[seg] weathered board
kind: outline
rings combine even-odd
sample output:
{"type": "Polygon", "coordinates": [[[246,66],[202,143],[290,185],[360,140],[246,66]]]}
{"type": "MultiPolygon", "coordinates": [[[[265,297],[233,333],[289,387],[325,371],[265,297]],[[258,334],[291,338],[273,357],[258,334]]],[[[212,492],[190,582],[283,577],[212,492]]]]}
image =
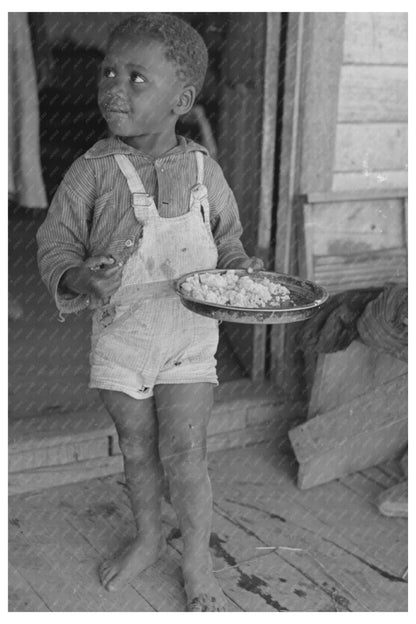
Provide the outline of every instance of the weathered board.
{"type": "MultiPolygon", "coordinates": [[[[115,427],[106,411],[102,408],[96,411],[62,414],[54,417],[50,416],[20,419],[11,423],[9,430],[9,493],[23,493],[122,472],[123,466],[115,427]]],[[[269,383],[262,384],[239,381],[221,385],[215,393],[215,402],[209,424],[207,445],[210,452],[221,449],[242,446],[272,439],[286,440],[287,432],[292,423],[300,421],[299,414],[304,412],[303,404],[289,401],[269,383]]]]}
{"type": "Polygon", "coordinates": [[[407,394],[408,382],[407,374],[386,383],[323,414],[318,415],[290,431],[289,436],[296,456],[299,462],[298,482],[299,488],[307,488],[333,480],[354,471],[361,470],[392,458],[405,449],[408,438],[407,407],[407,394]]]}
{"type": "Polygon", "coordinates": [[[407,89],[408,85],[407,66],[366,66],[344,65],[341,70],[339,100],[338,121],[347,122],[355,121],[366,122],[407,122],[407,89]]]}
{"type": "Polygon", "coordinates": [[[338,123],[336,130],[336,139],[334,169],[334,173],[347,172],[358,172],[367,177],[371,176],[375,177],[378,172],[386,171],[401,170],[405,171],[408,163],[408,143],[407,139],[408,129],[407,123],[338,123]]]}
{"type": "MultiPolygon", "coordinates": [[[[241,449],[235,449],[213,454],[210,463],[215,505],[211,544],[216,575],[229,600],[229,611],[291,611],[298,612],[327,611],[405,611],[407,607],[407,584],[400,576],[407,563],[406,521],[381,517],[372,501],[382,489],[394,483],[394,471],[383,474],[384,466],[308,491],[299,491],[294,481],[294,462],[292,457],[277,450],[273,443],[241,449]]],[[[107,593],[98,583],[97,566],[134,535],[133,520],[124,486],[118,477],[109,477],[38,493],[10,498],[10,556],[15,574],[11,575],[10,610],[22,610],[26,601],[36,611],[183,611],[185,602],[179,567],[182,542],[177,530],[177,519],[170,505],[164,503],[162,517],[169,546],[166,556],[119,592],[107,593]]]]}
{"type": "Polygon", "coordinates": [[[9,472],[16,472],[48,466],[52,466],[66,464],[74,462],[80,462],[94,458],[105,457],[109,455],[110,442],[108,437],[98,437],[95,439],[72,443],[61,443],[51,447],[49,446],[21,452],[9,454],[9,472]]]}
{"type": "Polygon", "coordinates": [[[347,12],[345,23],[344,56],[344,63],[357,63],[390,65],[397,64],[408,64],[408,15],[404,12],[347,12]]]}
{"type": "Polygon", "coordinates": [[[322,414],[370,391],[406,373],[408,369],[408,364],[388,354],[370,348],[355,339],[347,349],[333,353],[319,354],[317,363],[312,390],[308,408],[308,419],[315,417],[318,413],[322,414]]]}
{"type": "Polygon", "coordinates": [[[361,191],[372,190],[378,193],[380,189],[384,189],[388,188],[400,190],[408,185],[408,175],[407,170],[382,170],[378,171],[371,171],[367,173],[358,173],[354,172],[342,173],[333,173],[332,191],[348,191],[353,188],[361,191]]]}
{"type": "Polygon", "coordinates": [[[401,194],[396,198],[374,194],[361,197],[344,195],[328,194],[326,202],[323,197],[306,198],[302,212],[301,234],[303,238],[299,243],[300,269],[301,275],[318,282],[332,292],[356,288],[382,285],[387,281],[407,281],[406,223],[404,198],[401,194]]]}

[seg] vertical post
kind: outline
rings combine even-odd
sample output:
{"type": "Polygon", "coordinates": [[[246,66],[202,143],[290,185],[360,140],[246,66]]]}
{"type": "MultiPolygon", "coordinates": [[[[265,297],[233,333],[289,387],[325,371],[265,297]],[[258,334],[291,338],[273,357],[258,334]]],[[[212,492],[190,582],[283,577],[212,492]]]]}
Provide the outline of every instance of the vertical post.
{"type": "MultiPolygon", "coordinates": [[[[315,190],[328,191],[332,184],[333,166],[337,119],[339,82],[343,56],[345,13],[290,13],[287,44],[282,143],[280,162],[275,264],[275,270],[290,273],[298,273],[298,248],[296,234],[301,208],[301,195],[315,190]]],[[[272,354],[271,368],[277,383],[284,389],[286,385],[289,392],[298,394],[300,370],[293,339],[296,326],[279,326],[272,330],[271,350],[272,354]]]]}
{"type": "MultiPolygon", "coordinates": [[[[279,75],[279,62],[281,19],[281,13],[267,13],[266,20],[266,37],[264,55],[264,75],[263,98],[261,159],[260,164],[260,194],[259,201],[256,255],[262,259],[267,269],[270,261],[269,254],[272,230],[272,222],[273,200],[275,177],[275,157],[277,102],[279,75]]],[[[261,325],[255,325],[253,336],[253,360],[251,372],[252,381],[262,380],[264,376],[266,356],[266,327],[261,325]]]]}
{"type": "MultiPolygon", "coordinates": [[[[279,182],[275,261],[275,270],[284,273],[292,273],[293,255],[291,251],[293,240],[293,220],[294,198],[298,192],[300,179],[300,139],[299,124],[300,110],[302,98],[302,53],[304,42],[304,13],[290,13],[288,26],[286,60],[285,67],[285,82],[280,161],[279,182]]],[[[271,376],[283,390],[286,380],[284,363],[285,341],[285,325],[272,327],[271,336],[271,376]]]]}

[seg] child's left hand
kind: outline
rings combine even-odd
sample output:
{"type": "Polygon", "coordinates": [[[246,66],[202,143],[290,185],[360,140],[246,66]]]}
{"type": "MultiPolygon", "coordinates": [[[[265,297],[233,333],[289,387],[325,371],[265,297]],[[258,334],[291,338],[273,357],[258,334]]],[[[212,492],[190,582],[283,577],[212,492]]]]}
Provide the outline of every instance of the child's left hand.
{"type": "Polygon", "coordinates": [[[245,269],[249,272],[258,271],[264,269],[264,265],[263,261],[259,258],[253,256],[244,261],[236,263],[231,267],[234,269],[245,269]]]}

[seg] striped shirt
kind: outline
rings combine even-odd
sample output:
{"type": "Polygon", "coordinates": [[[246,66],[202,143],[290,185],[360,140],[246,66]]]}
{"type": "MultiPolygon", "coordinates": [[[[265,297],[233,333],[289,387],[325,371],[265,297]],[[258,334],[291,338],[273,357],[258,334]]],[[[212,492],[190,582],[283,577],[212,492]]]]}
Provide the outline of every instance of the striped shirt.
{"type": "Polygon", "coordinates": [[[189,210],[190,190],[197,180],[195,150],[204,153],[204,183],[208,190],[211,229],[218,249],[218,267],[227,268],[248,258],[240,240],[242,232],[236,201],[219,165],[209,156],[206,148],[178,136],[178,145],[156,159],[129,146],[116,137],[99,141],[82,156],[75,161],[66,174],[53,199],[46,218],[37,233],[38,261],[41,276],[56,302],[58,309],[62,312],[76,312],[88,307],[88,296],[61,292],[59,283],[64,273],[71,267],[79,266],[87,257],[105,254],[115,245],[122,248],[124,256],[116,259],[126,260],[138,247],[142,227],[135,217],[131,205],[130,193],[127,183],[114,158],[114,154],[126,154],[136,168],[146,190],[153,197],[161,218],[179,217],[189,210]]]}

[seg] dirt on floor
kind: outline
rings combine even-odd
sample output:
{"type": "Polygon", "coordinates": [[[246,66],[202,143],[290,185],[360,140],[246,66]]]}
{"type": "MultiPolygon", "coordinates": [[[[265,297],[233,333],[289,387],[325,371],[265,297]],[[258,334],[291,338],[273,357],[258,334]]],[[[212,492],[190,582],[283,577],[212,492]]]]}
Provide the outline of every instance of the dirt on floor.
{"type": "MultiPolygon", "coordinates": [[[[215,573],[228,600],[228,611],[261,612],[311,612],[334,611],[358,612],[407,611],[407,519],[382,517],[374,503],[378,494],[403,478],[399,466],[392,462],[302,492],[296,485],[297,465],[289,448],[272,443],[211,453],[210,470],[214,496],[214,511],[211,544],[215,573]]],[[[174,510],[166,502],[163,517],[168,550],[165,556],[119,592],[108,594],[98,582],[97,568],[101,561],[111,556],[135,534],[123,474],[9,498],[10,611],[129,611],[148,612],[184,611],[185,603],[180,566],[181,538],[174,510]]]]}

